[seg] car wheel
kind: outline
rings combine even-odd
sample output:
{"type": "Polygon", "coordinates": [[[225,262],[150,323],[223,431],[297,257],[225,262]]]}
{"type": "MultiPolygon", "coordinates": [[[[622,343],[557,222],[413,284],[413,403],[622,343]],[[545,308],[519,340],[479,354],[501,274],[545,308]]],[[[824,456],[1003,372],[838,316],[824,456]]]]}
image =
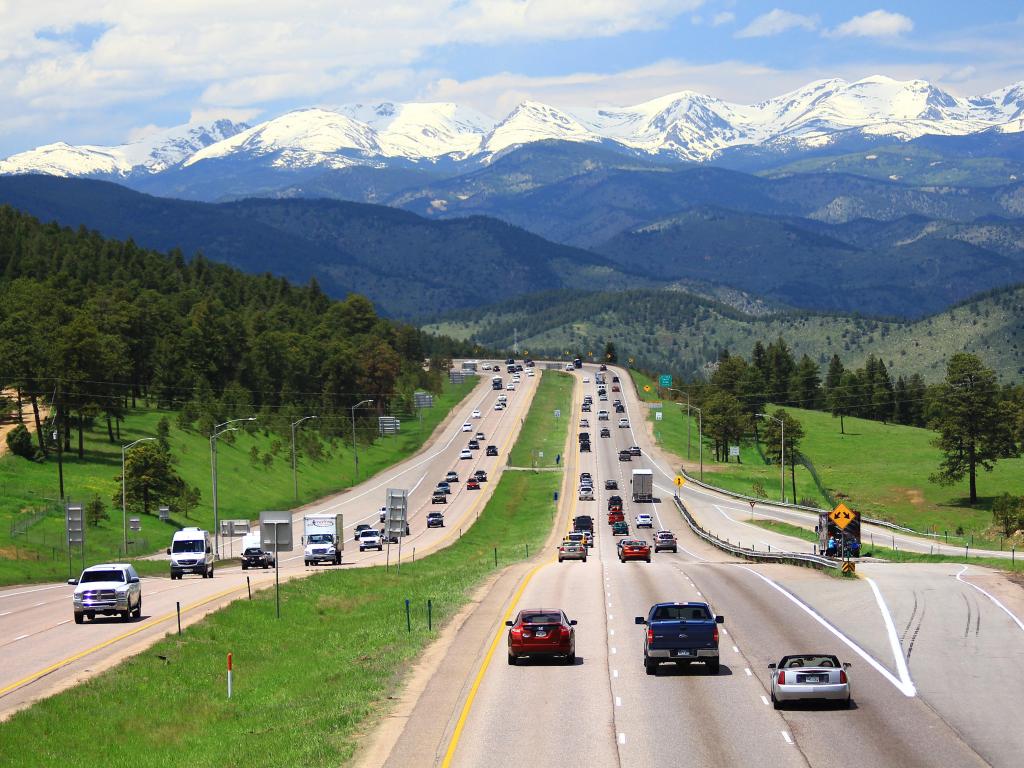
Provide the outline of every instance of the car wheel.
{"type": "Polygon", "coordinates": [[[647,557],[646,560],[647,563],[649,563],[651,562],[651,558],[649,557],[647,557]]]}
{"type": "Polygon", "coordinates": [[[131,620],[132,610],[130,609],[120,612],[120,617],[122,622],[128,622],[131,620]]]}
{"type": "Polygon", "coordinates": [[[212,579],[214,578],[214,569],[211,565],[211,567],[209,570],[209,578],[212,579]]]}
{"type": "Polygon", "coordinates": [[[771,697],[773,707],[776,711],[782,709],[782,705],[780,701],[776,699],[775,695],[773,693],[771,697]]]}
{"type": "Polygon", "coordinates": [[[656,675],[657,666],[658,666],[657,662],[650,660],[652,659],[645,658],[644,661],[645,670],[647,675],[656,675]]]}
{"type": "Polygon", "coordinates": [[[241,565],[241,567],[243,571],[248,569],[248,565],[247,563],[243,561],[241,565]]]}
{"type": "Polygon", "coordinates": [[[135,609],[135,617],[141,619],[142,613],[142,600],[141,595],[135,609]]]}
{"type": "Polygon", "coordinates": [[[563,562],[563,558],[561,557],[559,557],[558,560],[559,563],[561,563],[563,562]]]}
{"type": "Polygon", "coordinates": [[[509,652],[507,656],[507,661],[508,665],[516,666],[517,662],[517,658],[513,653],[509,652]]]}
{"type": "Polygon", "coordinates": [[[576,659],[576,655],[574,650],[565,656],[565,664],[571,666],[575,665],[576,659]]]}
{"type": "Polygon", "coordinates": [[[75,612],[74,615],[74,620],[76,624],[84,624],[84,614],[75,612]]]}
{"type": "Polygon", "coordinates": [[[271,566],[267,563],[264,563],[262,567],[265,571],[267,569],[271,566]]]}
{"type": "Polygon", "coordinates": [[[306,567],[309,567],[311,563],[310,562],[309,560],[305,560],[304,563],[306,567]]]}
{"type": "Polygon", "coordinates": [[[707,663],[707,670],[709,674],[714,675],[719,674],[720,666],[720,659],[716,657],[717,658],[710,659],[707,663]]]}
{"type": "Polygon", "coordinates": [[[844,708],[848,709],[852,708],[852,699],[848,697],[845,701],[844,708]]]}
{"type": "Polygon", "coordinates": [[[582,562],[585,563],[587,562],[587,558],[585,556],[583,559],[582,557],[582,562]]]}

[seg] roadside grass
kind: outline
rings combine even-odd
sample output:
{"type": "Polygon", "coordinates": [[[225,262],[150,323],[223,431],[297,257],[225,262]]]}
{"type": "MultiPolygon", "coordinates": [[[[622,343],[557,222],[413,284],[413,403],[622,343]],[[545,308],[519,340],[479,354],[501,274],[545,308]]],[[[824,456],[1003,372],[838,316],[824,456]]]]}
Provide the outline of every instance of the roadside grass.
{"type": "MultiPolygon", "coordinates": [[[[1013,560],[989,557],[980,557],[972,555],[962,547],[937,542],[935,554],[911,552],[874,543],[872,538],[862,539],[862,555],[895,562],[956,563],[968,563],[1008,571],[1017,571],[1024,570],[1024,566],[1018,564],[1013,560]]],[[[806,541],[817,542],[817,535],[811,530],[783,522],[767,520],[754,520],[753,524],[765,529],[806,541]]]]}
{"type": "MultiPolygon", "coordinates": [[[[800,422],[806,434],[799,449],[811,461],[825,489],[866,516],[886,520],[923,532],[948,534],[950,541],[972,541],[978,548],[999,548],[1001,539],[992,530],[991,502],[1003,492],[1024,495],[1024,458],[1001,459],[991,472],[978,472],[979,502],[972,508],[967,502],[967,480],[950,487],[936,485],[927,479],[939,467],[941,452],[930,444],[936,434],[930,430],[846,417],[844,435],[839,432],[839,421],[827,413],[787,407],[786,411],[800,422]],[[956,535],[957,527],[964,529],[963,538],[956,535]]],[[[741,444],[740,461],[715,462],[710,441],[704,440],[704,482],[753,497],[755,482],[763,486],[765,500],[779,501],[779,466],[767,463],[755,444],[749,441],[741,444]]],[[[649,417],[659,444],[681,458],[687,457],[687,420],[685,408],[666,400],[661,422],[652,412],[649,417]]],[[[796,502],[831,508],[831,504],[806,466],[796,465],[796,502]]],[[[688,471],[696,475],[698,460],[698,426],[696,414],[691,414],[688,471]]],[[[785,467],[786,501],[793,502],[791,470],[785,467]]]]}
{"type": "Polygon", "coordinates": [[[632,369],[628,369],[629,373],[632,378],[635,389],[640,400],[647,402],[656,402],[662,399],[656,380],[639,371],[632,369]]]}
{"type": "MultiPolygon", "coordinates": [[[[121,505],[113,499],[121,469],[121,445],[145,437],[156,437],[158,421],[166,416],[172,425],[169,438],[178,473],[188,485],[200,488],[201,501],[187,518],[172,506],[171,521],[161,522],[156,515],[128,514],[141,518],[141,532],[129,532],[129,556],[148,554],[166,547],[174,531],[186,524],[213,530],[209,439],[204,435],[176,428],[176,412],[139,409],[130,411],[121,428],[121,443],[110,444],[103,424],[84,433],[85,456],[80,461],[74,451],[64,455],[65,494],[75,502],[86,502],[98,494],[107,506],[108,519],[86,529],[86,564],[123,559],[121,505]]],[[[220,519],[256,519],[262,509],[289,509],[353,485],[354,465],[351,444],[341,439],[324,443],[324,457],[317,461],[299,455],[297,462],[299,500],[294,499],[289,438],[257,428],[228,434],[218,440],[218,508],[220,519]],[[256,462],[250,457],[254,448],[260,459],[256,462]]],[[[40,464],[7,454],[0,459],[0,585],[67,579],[68,566],[63,513],[56,501],[59,494],[55,456],[40,464]],[[48,508],[51,512],[22,535],[14,535],[14,524],[48,508]]],[[[405,420],[401,435],[377,439],[372,445],[359,445],[360,478],[364,479],[415,453],[449,412],[471,392],[477,380],[472,377],[460,385],[447,384],[432,408],[423,411],[423,422],[405,420]]],[[[148,561],[134,560],[141,573],[151,575],[148,561]]],[[[82,559],[76,548],[72,561],[74,574],[80,569],[82,559]]],[[[316,422],[306,422],[302,428],[309,431],[316,422]]]]}
{"type": "Polygon", "coordinates": [[[557,467],[556,460],[564,450],[569,426],[576,423],[576,416],[571,407],[573,376],[563,372],[547,370],[543,373],[532,402],[530,412],[510,453],[509,465],[516,467],[557,467]],[[558,419],[553,415],[556,410],[561,411],[558,419]]]}
{"type": "MultiPolygon", "coordinates": [[[[353,759],[362,735],[371,729],[417,655],[467,602],[476,587],[498,569],[528,558],[545,542],[557,511],[554,493],[561,486],[562,472],[506,471],[477,521],[443,550],[397,568],[331,569],[281,585],[281,620],[276,619],[273,590],[256,592],[252,601],[239,600],[90,681],[41,701],[0,724],[0,740],[7,755],[18,755],[20,766],[104,766],[130,768],[175,764],[235,766],[262,765],[337,766],[353,759]],[[225,679],[226,654],[234,654],[234,698],[226,700],[225,679]],[[102,711],[103,732],[112,738],[97,736],[96,719],[102,711]],[[432,628],[428,628],[427,600],[432,608],[432,628]],[[406,599],[411,607],[407,626],[406,599]]],[[[535,400],[523,429],[534,429],[545,413],[535,400]]],[[[568,410],[571,387],[555,403],[568,410]]]]}

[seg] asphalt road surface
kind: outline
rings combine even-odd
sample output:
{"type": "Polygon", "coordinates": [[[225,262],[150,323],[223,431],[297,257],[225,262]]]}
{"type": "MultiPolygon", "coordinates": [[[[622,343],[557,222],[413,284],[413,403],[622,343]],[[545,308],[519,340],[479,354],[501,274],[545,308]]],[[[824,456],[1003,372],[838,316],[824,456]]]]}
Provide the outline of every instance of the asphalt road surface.
{"type": "MultiPolygon", "coordinates": [[[[449,542],[474,521],[496,485],[540,379],[523,375],[519,388],[513,392],[491,390],[490,375],[484,372],[477,387],[437,429],[418,454],[380,473],[352,489],[293,511],[293,552],[280,554],[280,579],[300,577],[335,565],[304,566],[302,550],[303,514],[343,513],[347,533],[342,568],[396,563],[398,546],[361,553],[352,540],[355,525],[363,522],[379,528],[378,515],[388,487],[408,488],[410,535],[402,540],[402,559],[422,556],[449,542]],[[432,490],[451,468],[458,472],[462,483],[454,485],[447,505],[431,505],[432,490]],[[459,453],[478,430],[486,436],[471,460],[459,460],[459,453]],[[489,478],[480,491],[466,491],[465,481],[475,469],[485,469],[489,478]],[[447,524],[442,528],[426,529],[426,514],[433,510],[444,511],[447,524]],[[499,412],[493,409],[500,393],[508,397],[508,408],[499,412]],[[499,457],[485,457],[485,448],[489,443],[498,446],[499,457]],[[471,418],[472,410],[481,410],[480,419],[471,418]],[[473,427],[470,433],[461,430],[467,421],[473,427]]],[[[189,575],[178,581],[153,577],[143,578],[143,617],[124,624],[116,617],[99,617],[80,626],[73,623],[71,596],[74,588],[63,583],[13,587],[0,592],[0,719],[35,700],[80,681],[141,650],[177,628],[177,606],[180,602],[183,626],[253,590],[273,586],[274,569],[242,571],[236,560],[231,566],[217,568],[213,580],[189,575]]],[[[227,543],[222,543],[222,555],[230,550],[227,543]]],[[[222,485],[221,494],[231,492],[222,485]]],[[[237,554],[239,541],[232,544],[237,554]]]]}
{"type": "MultiPolygon", "coordinates": [[[[443,711],[428,684],[386,759],[387,766],[408,765],[410,756],[432,755],[438,765],[737,766],[1018,766],[1024,754],[1024,731],[1017,726],[1024,695],[1024,626],[1020,622],[1020,589],[1001,576],[975,566],[877,563],[862,565],[858,579],[841,579],[794,566],[753,564],[735,560],[691,534],[671,501],[671,464],[653,449],[635,393],[622,387],[632,429],[619,429],[613,416],[610,439],[595,437],[603,423],[588,415],[594,453],[567,452],[568,472],[591,471],[598,491],[595,502],[564,498],[559,525],[585,511],[596,518],[597,542],[587,562],[559,562],[546,553],[512,598],[498,607],[483,605],[490,628],[485,638],[455,635],[443,668],[450,679],[435,681],[464,694],[443,711]],[[721,672],[712,677],[698,664],[682,671],[664,664],[655,677],[646,675],[642,661],[643,630],[632,621],[653,603],[668,600],[706,600],[726,619],[721,639],[721,672]],[[801,651],[831,653],[852,664],[853,707],[847,710],[801,704],[777,711],[770,705],[768,663],[801,651]],[[561,608],[577,621],[577,662],[572,667],[546,661],[510,666],[505,663],[505,616],[523,608],[561,608]],[[657,528],[672,529],[679,537],[680,552],[655,554],[652,563],[617,561],[614,538],[605,520],[605,478],[617,479],[632,534],[651,539],[651,532],[632,528],[637,511],[652,512],[657,528]],[[630,470],[655,468],[657,502],[639,505],[629,499],[630,470]],[[618,462],[618,449],[637,443],[644,455],[629,462],[618,462]]],[[[702,521],[721,518],[735,538],[761,538],[770,533],[744,523],[736,503],[709,490],[684,491],[685,502],[702,521]]],[[[593,372],[590,366],[578,375],[578,386],[594,395],[593,372]]],[[[786,537],[770,539],[786,550],[806,545],[786,537]]]]}

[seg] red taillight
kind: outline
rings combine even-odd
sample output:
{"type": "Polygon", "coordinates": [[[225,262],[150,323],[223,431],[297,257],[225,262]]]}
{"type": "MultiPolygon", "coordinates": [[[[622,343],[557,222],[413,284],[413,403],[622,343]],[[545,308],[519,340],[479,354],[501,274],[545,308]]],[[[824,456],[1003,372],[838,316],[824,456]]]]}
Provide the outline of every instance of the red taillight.
{"type": "Polygon", "coordinates": [[[845,670],[840,670],[839,677],[839,682],[842,684],[848,684],[848,679],[845,670]]]}
{"type": "Polygon", "coordinates": [[[777,683],[783,685],[786,683],[785,672],[780,670],[778,674],[777,683]]]}
{"type": "Polygon", "coordinates": [[[718,644],[719,640],[719,633],[717,625],[716,625],[713,630],[713,640],[716,645],[718,644]]]}
{"type": "Polygon", "coordinates": [[[522,639],[522,628],[518,626],[513,626],[510,631],[510,635],[515,639],[522,639]]]}
{"type": "Polygon", "coordinates": [[[654,635],[653,630],[654,629],[648,628],[647,633],[647,643],[649,644],[653,643],[654,639],[654,635]]]}
{"type": "Polygon", "coordinates": [[[562,625],[561,628],[561,634],[565,637],[569,637],[572,631],[570,626],[562,625]]]}

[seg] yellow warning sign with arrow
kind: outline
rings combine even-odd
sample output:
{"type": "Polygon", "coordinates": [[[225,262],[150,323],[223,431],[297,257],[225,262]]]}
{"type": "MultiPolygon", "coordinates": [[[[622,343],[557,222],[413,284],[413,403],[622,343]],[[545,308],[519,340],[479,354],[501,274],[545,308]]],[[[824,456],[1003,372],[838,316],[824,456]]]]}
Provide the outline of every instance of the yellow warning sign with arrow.
{"type": "Polygon", "coordinates": [[[829,514],[829,519],[842,530],[844,529],[860,515],[858,513],[851,510],[843,503],[839,503],[829,514]]]}

